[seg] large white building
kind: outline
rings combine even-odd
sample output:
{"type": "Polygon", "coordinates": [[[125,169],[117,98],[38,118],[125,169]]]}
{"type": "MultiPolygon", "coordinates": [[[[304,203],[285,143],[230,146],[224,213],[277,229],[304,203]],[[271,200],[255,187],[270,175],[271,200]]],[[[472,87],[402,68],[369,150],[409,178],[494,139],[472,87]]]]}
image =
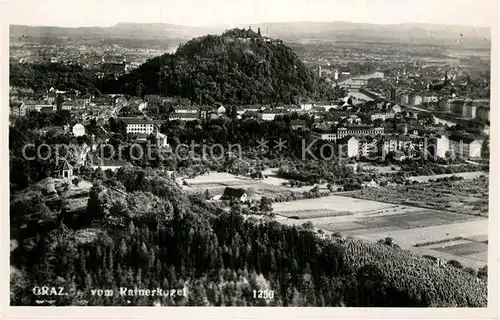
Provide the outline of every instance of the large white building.
{"type": "Polygon", "coordinates": [[[349,126],[342,128],[338,128],[337,131],[337,139],[341,139],[350,135],[355,136],[370,136],[383,135],[384,133],[384,128],[382,127],[374,127],[367,125],[351,125],[353,126],[349,126]]]}
{"type": "Polygon", "coordinates": [[[273,121],[276,117],[277,115],[281,116],[285,113],[280,112],[270,111],[265,111],[259,114],[261,119],[265,121],[273,121]]]}

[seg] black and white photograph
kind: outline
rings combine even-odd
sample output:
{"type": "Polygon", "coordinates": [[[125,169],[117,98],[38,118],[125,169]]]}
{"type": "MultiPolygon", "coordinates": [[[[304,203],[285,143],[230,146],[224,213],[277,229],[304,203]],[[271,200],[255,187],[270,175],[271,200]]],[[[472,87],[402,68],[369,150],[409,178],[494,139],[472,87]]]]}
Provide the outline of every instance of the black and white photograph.
{"type": "Polygon", "coordinates": [[[491,308],[491,277],[498,279],[497,259],[491,259],[491,239],[497,239],[498,225],[492,225],[491,215],[496,213],[492,178],[498,162],[493,153],[498,107],[498,56],[498,3],[490,1],[407,0],[365,1],[155,0],[23,1],[2,2],[5,55],[4,111],[5,171],[4,206],[7,261],[2,261],[8,274],[8,307],[178,307],[245,307],[249,317],[254,307],[393,308],[491,308]]]}

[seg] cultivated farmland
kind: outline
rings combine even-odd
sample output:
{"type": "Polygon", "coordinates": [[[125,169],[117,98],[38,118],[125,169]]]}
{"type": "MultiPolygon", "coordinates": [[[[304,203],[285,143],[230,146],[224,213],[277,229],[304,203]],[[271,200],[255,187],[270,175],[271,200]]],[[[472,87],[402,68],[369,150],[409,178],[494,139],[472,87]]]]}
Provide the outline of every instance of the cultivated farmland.
{"type": "Polygon", "coordinates": [[[488,216],[488,178],[484,176],[469,180],[443,181],[424,183],[419,183],[400,186],[391,186],[346,192],[345,195],[356,198],[379,201],[383,202],[442,210],[451,211],[471,215],[488,216]]]}

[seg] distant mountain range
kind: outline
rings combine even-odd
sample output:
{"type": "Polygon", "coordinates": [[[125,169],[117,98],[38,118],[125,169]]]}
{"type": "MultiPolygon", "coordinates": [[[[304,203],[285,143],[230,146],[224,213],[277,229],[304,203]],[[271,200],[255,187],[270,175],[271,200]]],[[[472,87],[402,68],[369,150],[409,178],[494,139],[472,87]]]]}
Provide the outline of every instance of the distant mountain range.
{"type": "MultiPolygon", "coordinates": [[[[269,22],[249,25],[256,31],[260,27],[262,34],[288,41],[318,40],[323,41],[390,41],[434,44],[453,44],[458,40],[469,44],[490,45],[490,28],[486,27],[456,26],[450,26],[434,24],[407,23],[403,24],[385,25],[344,22],[269,22]]],[[[221,26],[205,27],[197,27],[158,23],[120,23],[111,27],[80,27],[74,28],[60,27],[10,25],[11,36],[33,36],[80,37],[123,38],[156,39],[189,39],[203,35],[223,32],[226,28],[221,26]]],[[[238,27],[248,27],[248,25],[239,25],[238,27]]]]}

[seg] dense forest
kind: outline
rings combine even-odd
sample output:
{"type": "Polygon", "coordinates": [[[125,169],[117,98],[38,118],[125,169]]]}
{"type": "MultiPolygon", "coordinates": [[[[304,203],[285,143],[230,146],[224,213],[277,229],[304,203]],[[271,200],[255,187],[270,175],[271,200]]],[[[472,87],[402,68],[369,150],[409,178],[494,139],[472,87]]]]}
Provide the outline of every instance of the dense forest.
{"type": "Polygon", "coordinates": [[[333,100],[343,95],[341,90],[319,78],[303,64],[294,52],[280,41],[264,38],[252,30],[232,29],[221,35],[208,35],[194,39],[180,45],[175,54],[166,54],[153,58],[129,73],[116,79],[111,75],[100,79],[91,71],[78,66],[67,66],[59,64],[11,64],[10,80],[11,85],[46,90],[53,86],[61,90],[74,89],[84,93],[98,94],[103,93],[122,93],[137,96],[148,94],[156,94],[188,98],[196,103],[209,104],[217,102],[231,104],[277,103],[297,103],[301,99],[314,98],[328,100],[333,100]]]}
{"type": "Polygon", "coordinates": [[[234,202],[229,212],[204,200],[203,195],[186,195],[169,176],[150,169],[119,169],[116,174],[99,172],[89,173],[84,179],[93,183],[88,195],[87,210],[69,213],[63,204],[67,188],[49,191],[45,188],[51,181],[45,180],[14,196],[11,202],[12,238],[18,242],[11,255],[12,273],[12,305],[33,305],[39,297],[32,294],[33,287],[47,284],[64,287],[68,295],[53,298],[55,305],[185,305],[242,306],[394,306],[403,307],[436,306],[486,306],[487,282],[453,266],[440,266],[432,261],[385,243],[370,244],[338,235],[323,237],[308,227],[289,227],[268,219],[243,218],[247,209],[234,202]],[[142,288],[185,289],[186,297],[120,296],[119,287],[142,288]],[[274,290],[274,299],[254,298],[254,290],[274,290]],[[93,295],[91,289],[114,289],[114,295],[107,297],[93,295]]]}

